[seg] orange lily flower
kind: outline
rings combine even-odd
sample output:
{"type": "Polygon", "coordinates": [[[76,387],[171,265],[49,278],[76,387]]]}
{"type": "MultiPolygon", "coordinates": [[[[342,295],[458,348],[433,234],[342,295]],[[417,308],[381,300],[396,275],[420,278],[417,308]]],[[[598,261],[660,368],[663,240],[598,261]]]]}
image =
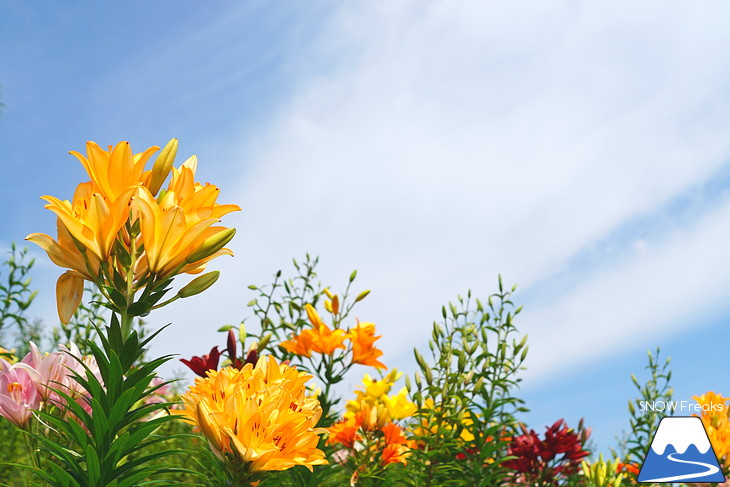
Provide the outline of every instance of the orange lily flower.
{"type": "Polygon", "coordinates": [[[376,367],[377,368],[388,369],[385,365],[377,359],[384,354],[382,351],[374,347],[374,342],[382,336],[375,336],[375,324],[367,322],[359,323],[347,333],[347,337],[351,340],[352,346],[352,363],[376,367]]]}
{"type": "Polygon", "coordinates": [[[319,353],[331,355],[338,349],[345,349],[344,342],[347,337],[345,332],[340,329],[330,329],[321,319],[318,313],[310,304],[306,304],[305,308],[309,319],[314,328],[310,329],[305,329],[298,335],[292,335],[292,339],[282,343],[281,346],[291,353],[302,356],[310,357],[312,351],[319,353]]]}
{"type": "Polygon", "coordinates": [[[332,355],[336,349],[345,349],[344,342],[346,338],[346,333],[340,329],[330,329],[321,319],[315,308],[308,304],[306,304],[305,308],[309,319],[314,328],[314,333],[312,346],[312,350],[319,353],[332,355]]]}
{"type": "Polygon", "coordinates": [[[401,463],[407,465],[406,457],[410,454],[410,450],[415,446],[414,442],[406,439],[401,428],[396,424],[392,422],[385,425],[382,429],[386,445],[382,452],[382,461],[385,466],[391,463],[401,463]]]}
{"type": "Polygon", "coordinates": [[[308,329],[303,331],[298,335],[292,335],[292,339],[283,342],[279,345],[292,354],[300,356],[311,357],[315,331],[308,329]]]}
{"type": "Polygon", "coordinates": [[[702,408],[702,412],[700,416],[706,430],[714,451],[717,456],[718,460],[726,466],[730,466],[730,398],[721,395],[713,392],[708,392],[701,396],[694,396],[693,398],[702,408]]]}
{"type": "Polygon", "coordinates": [[[622,473],[627,472],[638,476],[640,470],[636,464],[632,463],[617,462],[616,473],[622,473]]]}
{"type": "Polygon", "coordinates": [[[327,429],[329,436],[326,444],[333,445],[339,443],[349,449],[353,449],[356,442],[362,440],[362,436],[358,432],[360,426],[360,422],[358,418],[353,417],[349,418],[343,419],[327,429]]]}

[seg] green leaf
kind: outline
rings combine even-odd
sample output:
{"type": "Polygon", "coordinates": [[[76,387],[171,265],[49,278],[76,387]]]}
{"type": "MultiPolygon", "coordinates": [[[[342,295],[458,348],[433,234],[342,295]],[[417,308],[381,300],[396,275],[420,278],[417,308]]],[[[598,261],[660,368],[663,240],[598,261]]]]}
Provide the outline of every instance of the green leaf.
{"type": "Polygon", "coordinates": [[[111,299],[114,306],[120,311],[126,309],[127,303],[125,296],[119,291],[115,288],[110,286],[105,286],[105,289],[111,299]]]}
{"type": "Polygon", "coordinates": [[[88,477],[88,481],[89,485],[96,486],[101,476],[101,468],[99,464],[99,459],[97,454],[95,450],[91,445],[87,445],[85,449],[86,456],[85,457],[85,462],[87,467],[88,477]]]}
{"type": "Polygon", "coordinates": [[[139,317],[144,317],[149,315],[151,308],[156,304],[148,300],[140,300],[131,305],[127,309],[128,314],[139,317]]]}

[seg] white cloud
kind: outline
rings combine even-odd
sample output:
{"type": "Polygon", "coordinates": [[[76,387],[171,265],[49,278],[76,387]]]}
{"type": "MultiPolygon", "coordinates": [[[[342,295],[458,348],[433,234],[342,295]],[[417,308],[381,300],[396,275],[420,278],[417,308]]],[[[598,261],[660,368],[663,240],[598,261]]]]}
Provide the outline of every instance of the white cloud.
{"type": "Polygon", "coordinates": [[[576,286],[554,301],[526,309],[523,317],[532,344],[529,362],[532,373],[528,374],[529,381],[541,379],[584,362],[629,350],[643,350],[654,346],[667,337],[681,333],[694,332],[703,324],[728,313],[727,296],[730,285],[730,255],[727,251],[727,243],[730,239],[730,202],[725,198],[719,206],[685,228],[675,230],[656,248],[645,247],[640,253],[631,253],[615,262],[611,268],[585,275],[576,286]]]}
{"type": "MultiPolygon", "coordinates": [[[[663,4],[639,8],[628,2],[611,4],[610,8],[569,2],[540,7],[492,2],[374,2],[345,5],[316,44],[314,65],[334,65],[329,73],[306,73],[307,59],[296,60],[304,79],[296,96],[282,108],[278,120],[250,137],[257,149],[240,154],[255,167],[245,175],[239,200],[246,213],[240,220],[235,282],[256,281],[306,250],[322,254],[327,281],[343,278],[356,266],[375,292],[359,316],[379,323],[389,357],[407,356],[428,329],[443,302],[469,287],[486,294],[493,290],[497,273],[533,292],[548,287],[555,273],[570,273],[569,260],[638,217],[647,218],[684,193],[699,188],[724,164],[728,151],[728,97],[723,93],[728,64],[719,62],[730,35],[716,19],[718,13],[663,4]]],[[[585,324],[584,314],[599,308],[609,288],[631,296],[658,280],[671,287],[682,275],[659,273],[683,250],[700,244],[689,237],[661,242],[638,268],[626,265],[574,285],[554,307],[531,318],[543,320],[572,309],[572,296],[580,295],[582,310],[549,325],[557,335],[578,331],[583,344],[595,348],[586,361],[615,350],[603,342],[608,323],[585,324]],[[611,284],[625,279],[620,289],[611,284]]],[[[663,324],[685,301],[673,300],[657,315],[647,301],[639,312],[646,327],[663,324]]],[[[538,351],[555,343],[539,333],[533,339],[533,370],[546,370],[553,357],[538,351]]],[[[610,324],[616,335],[637,325],[633,320],[610,324]]],[[[699,268],[714,257],[714,253],[699,254],[699,268]]],[[[220,297],[221,306],[239,290],[220,297]]]]}
{"type": "MultiPolygon", "coordinates": [[[[633,234],[629,242],[648,242],[641,252],[605,254],[609,262],[593,272],[575,273],[571,261],[639,217],[650,220],[677,197],[702,187],[724,165],[728,153],[729,103],[725,82],[730,73],[724,50],[730,34],[720,20],[727,4],[689,8],[682,4],[617,2],[594,6],[570,1],[542,4],[469,1],[392,1],[341,4],[310,48],[291,47],[298,57],[290,64],[297,88],[257,132],[242,133],[241,148],[221,157],[248,164],[244,180],[214,181],[222,187],[221,201],[239,203],[245,212],[226,221],[240,229],[234,244],[237,256],[216,264],[225,270],[215,292],[177,303],[155,317],[155,323],[175,322],[154,346],[159,353],[200,354],[219,341],[212,329],[247,315],[245,284],[265,282],[271,273],[306,251],[321,254],[323,281],[337,285],[358,267],[363,286],[375,290],[358,315],[379,325],[389,363],[407,361],[411,347],[425,340],[442,303],[471,287],[480,295],[493,292],[498,271],[533,296],[551,289],[556,275],[574,276],[550,306],[528,303],[524,322],[533,332],[531,369],[548,373],[560,370],[550,353],[557,337],[578,336],[577,345],[592,350],[574,359],[591,360],[616,351],[622,333],[668,324],[701,294],[706,305],[718,300],[717,287],[726,283],[722,272],[705,281],[702,274],[720,253],[715,227],[725,221],[712,200],[692,232],[680,226],[672,236],[633,234]],[[609,320],[604,302],[623,302],[625,321],[609,320]],[[673,299],[629,299],[655,285],[673,299]],[[688,274],[695,286],[686,292],[680,280],[688,274]],[[677,267],[682,254],[695,258],[677,267]]],[[[635,340],[651,340],[647,332],[633,335],[635,340]]]]}

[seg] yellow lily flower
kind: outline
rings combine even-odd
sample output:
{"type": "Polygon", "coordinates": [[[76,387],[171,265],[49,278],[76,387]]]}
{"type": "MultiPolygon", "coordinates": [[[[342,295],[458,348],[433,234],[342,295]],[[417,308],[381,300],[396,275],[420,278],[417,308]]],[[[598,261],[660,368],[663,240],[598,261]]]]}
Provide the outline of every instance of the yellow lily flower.
{"type": "Polygon", "coordinates": [[[94,255],[87,255],[91,269],[89,269],[83,255],[74,242],[72,237],[68,230],[59,217],[57,220],[57,241],[48,235],[40,233],[33,233],[27,236],[26,240],[33,242],[42,248],[53,262],[60,267],[77,271],[87,280],[93,281],[99,272],[99,259],[94,255]]]}
{"type": "Polygon", "coordinates": [[[62,323],[68,323],[71,319],[79,306],[82,298],[84,288],[83,277],[77,271],[67,271],[59,277],[56,288],[57,302],[57,308],[59,317],[62,323]]]}
{"type": "Polygon", "coordinates": [[[255,365],[247,364],[240,370],[230,367],[208,373],[208,377],[196,379],[195,383],[182,398],[184,410],[178,413],[187,421],[199,427],[209,440],[215,452],[222,457],[229,454],[239,462],[246,462],[251,472],[288,469],[296,465],[303,465],[311,470],[313,466],[327,463],[323,452],[317,448],[319,436],[323,431],[315,428],[322,414],[321,406],[316,399],[305,396],[306,383],[312,376],[285,365],[279,365],[273,357],[261,357],[255,365]]]}
{"type": "Polygon", "coordinates": [[[138,154],[133,155],[129,142],[121,142],[112,149],[104,150],[97,143],[89,141],[86,145],[87,153],[86,157],[75,151],[69,152],[79,159],[89,176],[90,180],[96,184],[98,191],[107,201],[114,202],[122,196],[128,196],[127,192],[130,188],[140,185],[149,176],[143,175],[145,166],[151,155],[160,148],[153,146],[138,154]]]}
{"type": "Polygon", "coordinates": [[[80,183],[77,188],[72,202],[47,195],[41,198],[48,202],[45,208],[55,212],[73,237],[102,261],[108,260],[115,239],[119,231],[126,222],[129,215],[129,199],[134,192],[134,188],[129,188],[115,200],[110,202],[99,192],[99,188],[92,182],[80,183]]]}
{"type": "Polygon", "coordinates": [[[366,373],[363,378],[362,389],[355,389],[356,398],[347,402],[344,417],[346,419],[357,417],[364,429],[382,428],[387,423],[407,418],[417,411],[417,406],[408,399],[408,393],[406,388],[402,388],[396,395],[388,395],[395,382],[402,374],[395,369],[380,380],[376,380],[366,373]]]}
{"type": "Polygon", "coordinates": [[[99,274],[100,262],[96,255],[87,253],[86,259],[73,240],[72,236],[59,217],[57,223],[57,241],[45,234],[35,233],[28,235],[25,239],[40,246],[56,265],[70,270],[60,276],[57,282],[56,290],[58,315],[62,323],[68,323],[78,307],[83,293],[83,279],[94,282],[99,274]]]}
{"type": "Polygon", "coordinates": [[[152,272],[162,276],[181,272],[196,273],[202,271],[208,261],[221,255],[232,255],[231,251],[222,247],[234,235],[228,228],[213,225],[224,215],[241,209],[236,205],[222,205],[215,203],[220,189],[210,184],[203,185],[194,181],[197,159],[193,156],[179,168],[172,168],[173,175],[169,187],[156,200],[146,187],[140,187],[133,199],[134,203],[139,215],[142,240],[145,246],[146,266],[152,272]]]}
{"type": "MultiPolygon", "coordinates": [[[[177,139],[172,139],[158,156],[151,170],[145,171],[145,165],[158,147],[153,147],[134,155],[127,141],[105,150],[93,142],[87,142],[85,155],[74,152],[91,179],[78,185],[71,201],[49,196],[41,197],[48,203],[44,206],[58,215],[58,240],[38,232],[26,237],[45,250],[54,263],[75,272],[65,274],[57,283],[58,312],[63,322],[68,320],[76,308],[79,287],[84,287],[81,278],[95,282],[109,300],[113,300],[104,288],[110,285],[123,296],[113,304],[123,315],[139,303],[134,301],[142,283],[147,294],[161,292],[159,286],[176,273],[200,273],[209,261],[220,255],[233,255],[225,246],[236,230],[214,225],[223,215],[240,209],[235,205],[220,205],[216,203],[218,188],[209,184],[203,185],[194,181],[197,162],[194,156],[179,168],[173,168],[177,147],[177,139]],[[167,189],[159,191],[171,172],[172,176],[167,189]]],[[[144,306],[137,306],[136,314],[147,312],[155,303],[140,301],[144,306]]]]}

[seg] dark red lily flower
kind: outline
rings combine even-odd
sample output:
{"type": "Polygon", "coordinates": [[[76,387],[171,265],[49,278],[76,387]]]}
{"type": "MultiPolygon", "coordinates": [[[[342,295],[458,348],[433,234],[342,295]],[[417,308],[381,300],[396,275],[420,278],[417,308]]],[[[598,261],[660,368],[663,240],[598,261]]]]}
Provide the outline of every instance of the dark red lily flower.
{"type": "Polygon", "coordinates": [[[466,448],[463,452],[459,452],[455,454],[455,459],[460,461],[466,459],[479,453],[479,449],[466,448]]]}
{"type": "Polygon", "coordinates": [[[522,426],[523,434],[518,436],[514,437],[508,448],[508,455],[517,457],[504,462],[505,466],[523,474],[525,478],[533,482],[547,482],[552,483],[559,480],[564,479],[577,472],[581,462],[589,453],[583,447],[591,431],[583,428],[582,420],[577,431],[568,428],[562,419],[546,429],[544,439],[540,439],[537,433],[522,426]]]}
{"type": "Polygon", "coordinates": [[[180,359],[180,361],[190,368],[195,374],[201,377],[206,377],[206,371],[211,370],[217,370],[220,357],[220,353],[217,346],[216,346],[211,349],[210,353],[201,357],[197,356],[192,357],[190,360],[184,359],[180,359]]]}
{"type": "Polygon", "coordinates": [[[256,349],[251,349],[247,355],[243,364],[238,368],[242,368],[243,366],[244,365],[249,363],[255,366],[258,360],[258,354],[256,349]]]}

